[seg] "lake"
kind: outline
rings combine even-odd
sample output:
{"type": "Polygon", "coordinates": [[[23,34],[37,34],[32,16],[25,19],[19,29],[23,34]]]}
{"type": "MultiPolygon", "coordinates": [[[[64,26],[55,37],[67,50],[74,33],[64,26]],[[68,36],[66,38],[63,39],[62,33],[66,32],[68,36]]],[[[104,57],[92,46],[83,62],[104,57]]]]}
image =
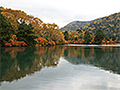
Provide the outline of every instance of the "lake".
{"type": "Polygon", "coordinates": [[[0,65],[1,70],[0,71],[0,90],[120,90],[120,46],[114,46],[116,45],[110,46],[86,45],[65,45],[63,46],[42,47],[7,47],[5,48],[1,47],[0,58],[1,58],[0,65]]]}

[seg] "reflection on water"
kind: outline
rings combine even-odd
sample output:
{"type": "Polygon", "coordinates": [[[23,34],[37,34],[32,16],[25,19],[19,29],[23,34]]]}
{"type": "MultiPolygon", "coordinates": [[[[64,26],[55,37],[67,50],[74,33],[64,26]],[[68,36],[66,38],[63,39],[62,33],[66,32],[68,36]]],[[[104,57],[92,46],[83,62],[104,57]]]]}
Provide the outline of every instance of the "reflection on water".
{"type": "Polygon", "coordinates": [[[103,68],[103,69],[111,71],[115,73],[120,74],[120,48],[118,47],[86,47],[64,46],[56,46],[52,47],[39,47],[35,48],[29,47],[23,48],[25,47],[17,48],[18,47],[10,48],[1,48],[1,55],[0,53],[1,62],[0,60],[1,75],[0,79],[3,83],[3,81],[7,81],[11,82],[19,79],[26,76],[26,75],[30,75],[37,71],[39,71],[43,68],[48,67],[54,67],[56,68],[59,62],[60,58],[60,57],[64,57],[68,62],[74,65],[78,65],[82,64],[84,65],[88,64],[99,67],[103,68]]]}
{"type": "Polygon", "coordinates": [[[1,76],[0,80],[3,81],[7,81],[12,82],[10,81],[21,79],[19,78],[24,77],[28,74],[31,74],[35,72],[36,71],[40,71],[42,68],[47,67],[52,67],[50,66],[54,67],[57,66],[58,62],[59,64],[59,59],[62,53],[63,53],[62,48],[58,46],[59,47],[48,47],[50,48],[46,47],[32,48],[31,47],[25,48],[16,48],[18,47],[12,48],[1,48],[1,52],[0,57],[1,59],[0,63],[1,63],[0,67],[2,72],[1,71],[1,76]]]}
{"type": "Polygon", "coordinates": [[[120,48],[116,47],[112,48],[114,47],[67,47],[64,51],[64,55],[65,59],[71,63],[76,65],[79,64],[91,64],[98,67],[102,67],[103,69],[112,71],[112,72],[120,74],[120,48]]]}

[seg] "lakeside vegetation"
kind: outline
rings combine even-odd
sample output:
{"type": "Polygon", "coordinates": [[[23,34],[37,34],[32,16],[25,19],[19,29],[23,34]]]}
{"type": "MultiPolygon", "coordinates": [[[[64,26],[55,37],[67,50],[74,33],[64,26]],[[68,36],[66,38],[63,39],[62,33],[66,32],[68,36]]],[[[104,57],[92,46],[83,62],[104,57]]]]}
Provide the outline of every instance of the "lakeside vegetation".
{"type": "MultiPolygon", "coordinates": [[[[103,30],[101,28],[97,29],[96,28],[96,33],[93,33],[86,29],[87,30],[76,29],[78,30],[72,31],[61,31],[58,26],[54,23],[53,24],[45,23],[40,19],[31,15],[27,15],[24,11],[19,10],[15,10],[9,9],[2,7],[0,7],[0,21],[1,19],[0,26],[0,43],[1,41],[0,46],[5,47],[24,47],[33,46],[31,47],[38,46],[52,46],[66,44],[86,44],[116,44],[116,42],[118,38],[117,39],[115,34],[111,35],[104,34],[103,30]]],[[[117,21],[119,21],[118,19],[117,21]]]]}
{"type": "Polygon", "coordinates": [[[116,38],[117,40],[116,36],[112,35],[109,37],[108,35],[104,34],[102,30],[100,29],[97,30],[95,34],[90,33],[89,31],[85,31],[78,29],[75,31],[63,31],[62,33],[64,34],[65,38],[66,41],[67,39],[68,44],[116,44],[116,38]]]}

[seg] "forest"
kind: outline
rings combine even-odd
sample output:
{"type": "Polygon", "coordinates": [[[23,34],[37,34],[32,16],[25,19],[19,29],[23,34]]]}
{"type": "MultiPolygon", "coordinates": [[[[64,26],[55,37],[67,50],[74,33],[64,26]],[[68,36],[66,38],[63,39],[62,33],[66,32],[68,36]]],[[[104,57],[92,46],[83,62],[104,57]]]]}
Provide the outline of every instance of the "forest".
{"type": "MultiPolygon", "coordinates": [[[[92,32],[86,28],[88,24],[87,25],[82,27],[82,29],[80,28],[74,31],[62,31],[58,28],[60,27],[54,23],[53,24],[47,23],[45,23],[40,19],[31,15],[26,15],[28,14],[23,11],[19,10],[13,10],[9,8],[0,7],[0,21],[1,19],[0,26],[0,46],[3,47],[25,47],[44,46],[50,46],[68,44],[106,44],[116,44],[116,43],[119,38],[119,31],[120,29],[118,24],[113,25],[110,23],[109,22],[109,26],[114,27],[114,26],[117,27],[116,32],[117,34],[111,33],[111,31],[105,32],[103,28],[101,28],[101,26],[93,30],[95,32],[92,32]],[[108,34],[109,33],[111,34],[108,34]]],[[[113,15],[118,15],[118,17],[116,19],[118,23],[120,21],[119,14],[120,13],[116,14],[113,15]]],[[[107,17],[103,19],[106,20],[107,20],[108,17],[107,17]]],[[[94,23],[99,23],[95,21],[94,23]]],[[[99,22],[100,24],[100,19],[99,22]]],[[[90,23],[89,25],[91,25],[90,23]]]]}
{"type": "Polygon", "coordinates": [[[0,10],[0,21],[1,19],[0,26],[0,40],[1,44],[0,46],[48,46],[64,44],[65,42],[64,37],[61,31],[58,26],[54,23],[53,24],[47,23],[42,23],[44,22],[40,19],[31,15],[27,15],[24,11],[18,10],[6,9],[8,8],[1,7],[0,10]]]}
{"type": "Polygon", "coordinates": [[[65,40],[69,43],[67,44],[116,44],[116,40],[117,40],[116,36],[114,35],[109,36],[104,33],[101,29],[98,29],[95,34],[91,33],[88,31],[84,31],[80,29],[75,30],[77,31],[62,31],[62,33],[63,33],[65,37],[64,36],[65,40]]]}

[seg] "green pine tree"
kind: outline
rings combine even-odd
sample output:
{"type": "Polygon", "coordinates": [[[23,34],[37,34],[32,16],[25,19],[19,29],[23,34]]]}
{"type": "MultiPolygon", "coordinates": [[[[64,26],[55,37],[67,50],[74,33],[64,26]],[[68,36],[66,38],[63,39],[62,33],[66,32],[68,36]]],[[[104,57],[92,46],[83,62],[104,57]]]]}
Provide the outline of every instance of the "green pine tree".
{"type": "Polygon", "coordinates": [[[84,37],[86,45],[87,44],[89,44],[92,39],[89,32],[90,31],[86,31],[84,37]]]}
{"type": "Polygon", "coordinates": [[[25,43],[29,46],[35,46],[36,42],[35,39],[38,37],[34,34],[36,33],[32,30],[34,29],[31,24],[27,25],[27,24],[24,23],[26,22],[22,22],[22,23],[18,25],[18,27],[17,34],[16,34],[18,38],[18,41],[25,41],[25,43]]]}
{"type": "Polygon", "coordinates": [[[102,30],[100,29],[98,29],[95,34],[94,43],[98,44],[102,44],[102,40],[103,40],[105,36],[102,30]]]}
{"type": "Polygon", "coordinates": [[[69,37],[68,31],[65,31],[64,34],[65,38],[64,36],[65,40],[69,40],[68,35],[69,37]]]}

